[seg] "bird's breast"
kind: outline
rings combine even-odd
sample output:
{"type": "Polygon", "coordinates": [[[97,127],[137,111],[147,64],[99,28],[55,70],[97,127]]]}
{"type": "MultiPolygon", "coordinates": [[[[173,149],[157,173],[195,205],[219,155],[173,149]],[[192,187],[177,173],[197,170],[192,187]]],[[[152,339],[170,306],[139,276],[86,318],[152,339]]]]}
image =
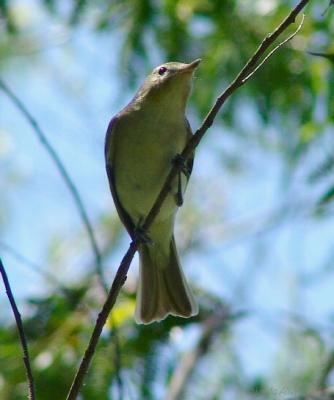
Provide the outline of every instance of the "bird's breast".
{"type": "MultiPolygon", "coordinates": [[[[115,145],[115,180],[116,190],[120,201],[135,223],[146,216],[153,204],[171,168],[173,157],[184,149],[187,139],[188,133],[185,119],[166,121],[165,117],[162,122],[155,118],[149,118],[144,116],[140,118],[130,118],[119,125],[115,145]]],[[[176,208],[173,187],[172,194],[166,201],[159,215],[162,218],[175,212],[176,208]]]]}

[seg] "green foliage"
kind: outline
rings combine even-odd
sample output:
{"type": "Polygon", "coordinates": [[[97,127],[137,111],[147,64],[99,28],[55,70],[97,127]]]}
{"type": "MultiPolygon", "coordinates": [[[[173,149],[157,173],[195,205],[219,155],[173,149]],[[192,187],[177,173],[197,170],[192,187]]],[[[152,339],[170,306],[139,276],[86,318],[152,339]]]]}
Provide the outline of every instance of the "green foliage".
{"type": "Polygon", "coordinates": [[[13,35],[17,32],[17,28],[14,21],[9,9],[9,1],[7,0],[0,0],[0,22],[2,19],[5,23],[6,28],[9,33],[13,35]]]}
{"type": "MultiPolygon", "coordinates": [[[[30,299],[30,317],[25,318],[24,324],[32,358],[38,398],[54,400],[65,397],[72,379],[89,337],[94,320],[89,310],[97,307],[88,290],[88,286],[76,288],[69,288],[50,294],[44,298],[30,299]]],[[[128,379],[133,380],[140,389],[141,398],[154,398],[154,381],[160,379],[166,385],[169,378],[168,370],[161,376],[165,363],[171,363],[170,356],[161,358],[161,353],[165,353],[170,342],[171,334],[175,328],[179,330],[194,326],[200,327],[210,309],[204,309],[199,317],[188,319],[169,318],[161,323],[144,326],[134,324],[133,318],[124,320],[116,329],[119,340],[122,367],[129,375],[128,379]]],[[[0,376],[2,383],[0,388],[1,400],[22,400],[26,398],[26,389],[24,368],[21,362],[21,351],[17,341],[16,326],[2,325],[0,329],[0,376]]],[[[113,327],[112,323],[107,332],[101,338],[93,364],[82,391],[83,399],[92,399],[101,400],[109,398],[107,394],[111,385],[117,387],[115,367],[119,361],[115,360],[115,345],[113,327]]],[[[133,295],[124,294],[115,310],[114,315],[124,302],[134,300],[133,295]]],[[[207,298],[205,303],[210,304],[219,304],[216,299],[207,298]]],[[[175,363],[175,355],[171,362],[175,363]]],[[[232,314],[230,320],[235,318],[232,314]]]]}

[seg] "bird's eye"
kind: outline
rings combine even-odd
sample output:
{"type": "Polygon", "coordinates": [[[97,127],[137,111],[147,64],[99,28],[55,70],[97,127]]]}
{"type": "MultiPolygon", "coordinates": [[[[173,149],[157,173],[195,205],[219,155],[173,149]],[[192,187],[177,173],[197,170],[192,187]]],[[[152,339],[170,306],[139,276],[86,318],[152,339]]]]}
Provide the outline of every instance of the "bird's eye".
{"type": "Polygon", "coordinates": [[[167,68],[165,67],[160,67],[158,71],[159,75],[162,75],[160,76],[164,75],[167,70],[167,68]]]}

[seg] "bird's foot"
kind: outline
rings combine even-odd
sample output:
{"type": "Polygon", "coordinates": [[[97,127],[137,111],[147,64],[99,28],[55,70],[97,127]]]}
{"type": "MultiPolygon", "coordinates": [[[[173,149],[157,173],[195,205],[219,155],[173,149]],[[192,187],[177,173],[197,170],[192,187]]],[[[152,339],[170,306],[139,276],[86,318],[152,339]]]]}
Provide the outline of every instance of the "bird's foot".
{"type": "Polygon", "coordinates": [[[177,154],[172,160],[172,164],[177,168],[179,172],[181,172],[188,178],[189,178],[190,172],[189,168],[186,163],[186,159],[180,154],[177,154]]]}
{"type": "Polygon", "coordinates": [[[140,225],[140,224],[136,226],[134,230],[134,241],[135,241],[139,244],[147,244],[152,245],[153,243],[152,239],[149,236],[145,229],[140,225]]]}

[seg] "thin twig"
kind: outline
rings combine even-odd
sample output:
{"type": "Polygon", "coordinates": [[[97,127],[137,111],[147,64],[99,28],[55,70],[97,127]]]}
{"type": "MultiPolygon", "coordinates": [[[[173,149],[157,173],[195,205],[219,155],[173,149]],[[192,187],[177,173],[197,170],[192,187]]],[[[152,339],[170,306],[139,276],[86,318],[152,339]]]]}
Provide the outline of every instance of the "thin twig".
{"type": "Polygon", "coordinates": [[[317,389],[323,390],[326,389],[327,385],[327,381],[329,376],[333,370],[334,368],[334,350],[332,350],[328,356],[326,361],[321,369],[319,378],[318,379],[317,389]]]}
{"type": "Polygon", "coordinates": [[[96,348],[101,333],[109,314],[115,303],[119,292],[125,282],[131,261],[137,249],[137,243],[132,241],[118,269],[105,303],[104,304],[102,309],[98,316],[93,332],[86,350],[74,379],[66,400],[74,400],[77,398],[85,376],[87,372],[96,348]]]}
{"type": "Polygon", "coordinates": [[[104,278],[101,255],[94,232],[93,228],[80,195],[72,179],[66,169],[60,157],[47,138],[46,134],[43,131],[36,120],[28,110],[26,106],[23,103],[0,77],[0,87],[25,117],[33,129],[41,143],[48,153],[55,164],[60,174],[67,186],[72,196],[88,235],[95,258],[96,270],[102,285],[106,293],[108,292],[108,287],[104,278]]]}
{"type": "Polygon", "coordinates": [[[188,353],[187,353],[182,357],[180,362],[173,372],[167,393],[166,392],[165,400],[178,400],[182,399],[186,387],[193,373],[198,362],[203,356],[209,352],[216,337],[217,333],[221,332],[226,326],[227,321],[230,316],[226,307],[223,306],[206,320],[203,323],[203,330],[196,346],[188,353]]]}
{"type": "Polygon", "coordinates": [[[328,60],[332,63],[334,63],[334,53],[322,53],[318,52],[308,51],[307,53],[311,55],[324,58],[328,60]]]}
{"type": "Polygon", "coordinates": [[[328,5],[321,15],[322,17],[325,16],[325,15],[328,11],[330,8],[330,7],[334,5],[334,0],[330,0],[328,5]]]}
{"type": "MultiPolygon", "coordinates": [[[[294,22],[298,14],[306,5],[311,0],[301,0],[297,5],[279,26],[270,34],[266,36],[254,54],[245,65],[237,76],[232,82],[217,99],[214,105],[205,118],[202,124],[189,141],[181,154],[185,160],[191,155],[200,142],[206,132],[211,126],[217,114],[225,102],[231,95],[234,91],[245,84],[258,68],[258,62],[268,49],[280,35],[283,32],[294,22]]],[[[160,210],[162,203],[169,192],[170,185],[177,173],[177,167],[171,169],[164,185],[159,194],[157,199],[149,213],[143,225],[143,229],[147,230],[160,210]]],[[[265,61],[268,61],[269,57],[265,57],[265,61]]],[[[259,64],[262,66],[263,62],[259,64]]]]}
{"type": "Polygon", "coordinates": [[[23,354],[23,359],[26,371],[27,378],[28,382],[28,396],[29,400],[35,400],[34,378],[33,377],[30,360],[27,342],[20,314],[15,301],[4,266],[0,257],[0,270],[8,298],[15,318],[18,331],[21,343],[23,354]]]}
{"type": "Polygon", "coordinates": [[[56,275],[46,270],[40,265],[31,260],[24,255],[19,252],[11,246],[4,242],[3,243],[0,239],[0,248],[1,248],[7,253],[19,262],[26,265],[28,267],[34,272],[38,274],[44,278],[51,283],[60,287],[60,288],[64,288],[62,284],[56,275]]]}
{"type": "Polygon", "coordinates": [[[115,379],[118,391],[117,392],[117,398],[121,400],[125,399],[124,398],[124,388],[123,381],[121,373],[122,367],[122,361],[121,344],[119,338],[119,330],[117,325],[113,319],[111,319],[111,326],[112,328],[110,337],[113,339],[114,345],[114,359],[113,359],[115,367],[115,379]]]}
{"type": "MultiPolygon", "coordinates": [[[[0,77],[0,87],[24,116],[30,124],[36,134],[42,145],[46,150],[55,164],[60,174],[68,188],[74,200],[74,202],[84,225],[88,235],[93,253],[95,257],[95,268],[101,285],[107,296],[109,287],[104,276],[101,253],[99,249],[92,225],[78,190],[75,185],[66,168],[56,151],[48,140],[46,135],[41,128],[36,120],[28,110],[26,106],[23,103],[0,77]]],[[[119,342],[116,338],[115,341],[116,353],[116,357],[120,357],[121,350],[117,347],[119,342]]],[[[116,374],[118,378],[118,384],[121,385],[120,371],[116,367],[116,374]]],[[[117,365],[121,365],[121,361],[119,358],[117,365]]],[[[115,332],[113,337],[117,336],[117,332],[115,332]]]]}
{"type": "MultiPolygon", "coordinates": [[[[211,126],[216,116],[227,99],[231,96],[234,91],[245,83],[244,79],[252,73],[257,67],[258,63],[268,49],[274,42],[295,20],[297,16],[310,0],[301,0],[280,25],[270,34],[264,39],[254,54],[233,81],[218,98],[204,120],[202,124],[189,141],[186,146],[181,155],[186,159],[191,155],[200,142],[204,135],[211,126]]],[[[103,308],[99,314],[89,343],[74,379],[66,400],[74,400],[78,397],[79,392],[95,351],[98,340],[108,316],[114,305],[120,290],[126,279],[130,264],[134,255],[137,250],[137,243],[132,241],[119,267],[103,308]]],[[[142,226],[145,232],[148,230],[158,213],[164,200],[170,191],[170,186],[177,173],[177,166],[173,166],[155,202],[147,216],[142,226]]]]}
{"type": "Polygon", "coordinates": [[[297,35],[301,28],[302,28],[305,16],[306,15],[302,14],[302,18],[300,23],[296,30],[288,37],[283,41],[279,43],[276,47],[274,47],[260,63],[250,74],[243,79],[243,84],[248,80],[257,72],[257,70],[261,68],[272,55],[288,42],[290,41],[297,35]]]}

